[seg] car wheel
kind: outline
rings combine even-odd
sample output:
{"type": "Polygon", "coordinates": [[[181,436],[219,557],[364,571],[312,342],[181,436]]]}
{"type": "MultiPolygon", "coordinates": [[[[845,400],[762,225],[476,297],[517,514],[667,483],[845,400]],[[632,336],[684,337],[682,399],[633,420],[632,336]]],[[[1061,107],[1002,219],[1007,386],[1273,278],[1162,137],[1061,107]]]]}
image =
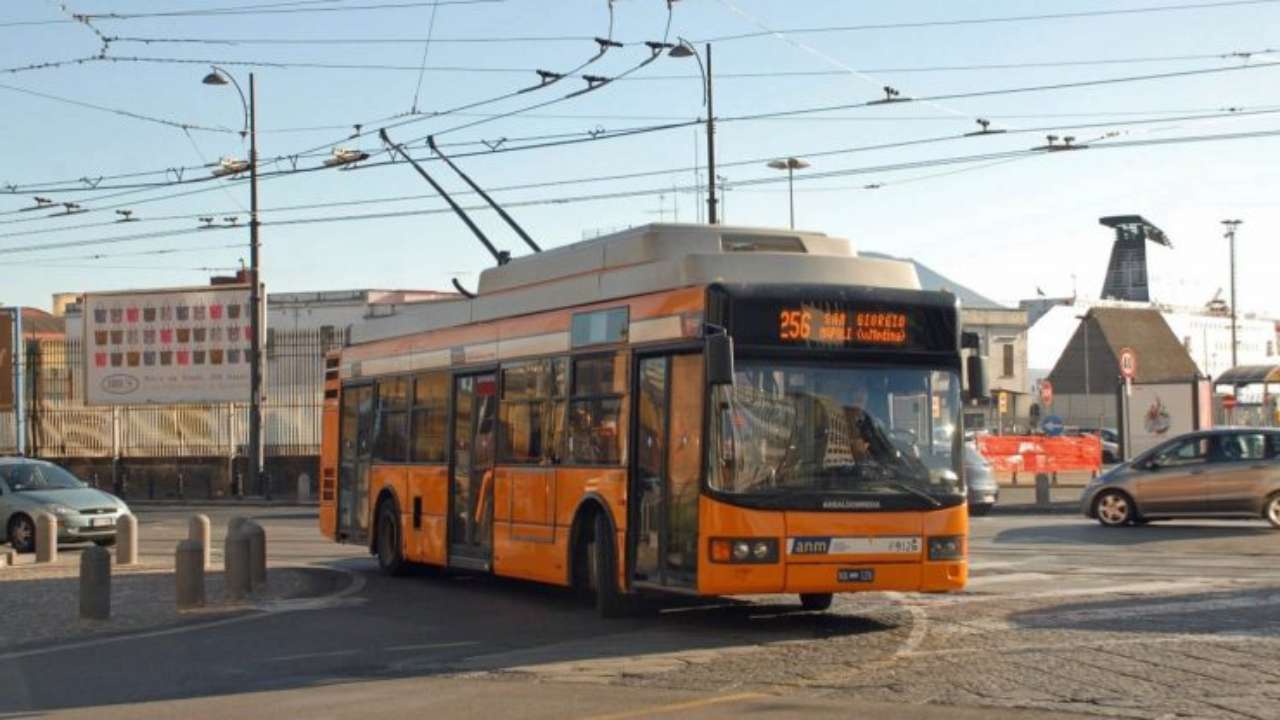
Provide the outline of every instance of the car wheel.
{"type": "Polygon", "coordinates": [[[992,504],[971,504],[969,507],[969,512],[970,516],[984,516],[988,514],[992,508],[992,504]]]}
{"type": "Polygon", "coordinates": [[[814,611],[824,611],[830,608],[833,600],[833,593],[802,593],[800,596],[802,606],[805,610],[814,611]]]}
{"type": "Polygon", "coordinates": [[[1276,528],[1280,528],[1280,492],[1269,497],[1264,507],[1264,513],[1266,518],[1271,525],[1276,528]]]}
{"type": "Polygon", "coordinates": [[[17,553],[34,553],[36,541],[36,531],[34,523],[29,517],[23,514],[14,515],[8,524],[7,535],[10,544],[17,553]]]}
{"type": "Polygon", "coordinates": [[[1107,527],[1119,527],[1129,524],[1136,516],[1131,499],[1125,493],[1117,491],[1106,491],[1099,495],[1094,504],[1095,515],[1101,524],[1107,527]]]}
{"type": "Polygon", "coordinates": [[[392,502],[383,502],[379,510],[377,528],[377,543],[376,547],[379,566],[384,574],[392,576],[400,575],[404,572],[406,564],[402,556],[400,539],[401,535],[399,521],[392,502]]]}

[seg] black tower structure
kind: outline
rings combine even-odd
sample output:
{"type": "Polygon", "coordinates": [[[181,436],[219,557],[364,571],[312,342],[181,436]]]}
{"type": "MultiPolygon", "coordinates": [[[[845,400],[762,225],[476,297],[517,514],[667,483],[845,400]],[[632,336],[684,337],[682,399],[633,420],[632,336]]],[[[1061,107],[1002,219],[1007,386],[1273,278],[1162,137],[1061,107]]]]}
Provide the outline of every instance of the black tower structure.
{"type": "Polygon", "coordinates": [[[1115,229],[1115,238],[1101,295],[1102,298],[1144,302],[1149,302],[1150,298],[1146,254],[1146,242],[1150,241],[1168,247],[1173,246],[1163,231],[1138,215],[1123,215],[1099,218],[1100,224],[1115,229]]]}

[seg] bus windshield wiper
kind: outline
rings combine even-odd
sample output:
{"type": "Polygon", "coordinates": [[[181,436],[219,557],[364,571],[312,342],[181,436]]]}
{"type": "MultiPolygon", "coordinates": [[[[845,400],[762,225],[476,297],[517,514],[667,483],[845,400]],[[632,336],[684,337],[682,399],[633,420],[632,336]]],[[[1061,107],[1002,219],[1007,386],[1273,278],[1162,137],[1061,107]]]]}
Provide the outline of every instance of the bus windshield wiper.
{"type": "Polygon", "coordinates": [[[943,503],[933,496],[926,492],[910,485],[899,481],[878,478],[872,480],[869,484],[876,484],[896,489],[915,496],[926,501],[933,507],[941,507],[943,503]]]}
{"type": "Polygon", "coordinates": [[[830,467],[825,470],[841,477],[852,479],[863,485],[876,485],[892,488],[910,494],[926,501],[933,507],[941,507],[943,503],[930,494],[910,484],[892,478],[893,472],[889,467],[876,460],[867,459],[861,462],[830,467]],[[867,472],[873,469],[879,472],[867,472]]]}

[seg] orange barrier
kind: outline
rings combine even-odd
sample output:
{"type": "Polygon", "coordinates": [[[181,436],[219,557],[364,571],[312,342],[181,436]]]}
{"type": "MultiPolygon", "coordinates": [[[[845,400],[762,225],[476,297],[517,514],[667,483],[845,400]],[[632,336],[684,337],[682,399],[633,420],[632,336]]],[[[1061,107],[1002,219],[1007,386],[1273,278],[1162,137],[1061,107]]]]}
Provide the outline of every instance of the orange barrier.
{"type": "Polygon", "coordinates": [[[1052,473],[1068,471],[1098,471],[1101,466],[1101,440],[1097,435],[1086,434],[1078,436],[990,436],[980,435],[976,439],[979,452],[988,460],[996,471],[1036,473],[1052,473]]]}

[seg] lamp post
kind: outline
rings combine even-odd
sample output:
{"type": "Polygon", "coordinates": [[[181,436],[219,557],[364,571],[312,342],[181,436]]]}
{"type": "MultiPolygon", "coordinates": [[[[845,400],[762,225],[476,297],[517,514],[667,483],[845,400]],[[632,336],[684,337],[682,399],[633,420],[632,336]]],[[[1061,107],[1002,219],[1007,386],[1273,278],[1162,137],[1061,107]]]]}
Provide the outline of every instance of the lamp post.
{"type": "Polygon", "coordinates": [[[788,185],[790,217],[790,228],[795,229],[794,200],[794,189],[793,185],[794,171],[798,169],[803,169],[809,167],[809,163],[803,160],[792,157],[789,157],[784,160],[775,160],[767,163],[768,167],[780,170],[786,170],[788,174],[788,185]]]}
{"type": "MultiPolygon", "coordinates": [[[[249,477],[258,483],[264,494],[269,496],[270,492],[262,477],[264,454],[262,411],[263,379],[262,334],[262,305],[260,277],[258,199],[258,176],[256,142],[255,90],[253,73],[249,73],[249,92],[247,101],[242,88],[231,74],[215,65],[202,81],[206,85],[221,86],[231,83],[238,92],[244,113],[244,128],[241,132],[242,137],[247,134],[250,141],[249,165],[250,177],[250,266],[249,270],[250,292],[249,316],[251,328],[250,366],[249,463],[249,477]]],[[[243,495],[244,487],[235,482],[235,495],[243,495]]]]}
{"type": "Polygon", "coordinates": [[[706,127],[708,164],[708,192],[707,203],[709,224],[718,224],[716,208],[717,203],[715,185],[716,181],[714,131],[714,114],[713,107],[711,49],[710,42],[705,47],[706,61],[704,66],[702,59],[693,45],[682,37],[679,41],[668,53],[669,57],[682,58],[692,57],[697,60],[703,83],[704,96],[703,102],[707,109],[706,127]]]}
{"type": "MultiPolygon", "coordinates": [[[[1086,408],[1089,409],[1091,404],[1091,393],[1089,363],[1089,328],[1088,321],[1089,315],[1087,314],[1074,316],[1082,322],[1084,341],[1084,379],[1086,408]]],[[[1102,425],[1101,416],[1099,422],[1099,433],[1101,433],[1102,425]]]]}
{"type": "Polygon", "coordinates": [[[1244,221],[1237,219],[1222,220],[1222,224],[1227,228],[1224,235],[1229,241],[1230,265],[1230,299],[1231,321],[1231,368],[1238,367],[1237,347],[1237,312],[1236,289],[1236,248],[1235,243],[1237,227],[1244,221]]]}

